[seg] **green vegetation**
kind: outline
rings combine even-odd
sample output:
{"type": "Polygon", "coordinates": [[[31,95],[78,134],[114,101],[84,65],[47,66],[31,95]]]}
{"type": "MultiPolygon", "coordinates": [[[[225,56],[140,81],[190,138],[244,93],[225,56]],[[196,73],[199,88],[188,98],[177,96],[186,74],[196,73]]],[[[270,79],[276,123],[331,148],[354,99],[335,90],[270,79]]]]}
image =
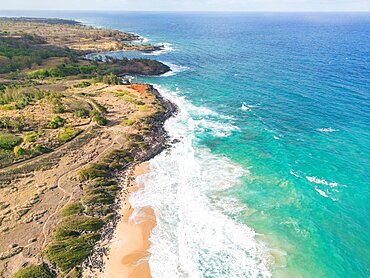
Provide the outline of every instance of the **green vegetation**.
{"type": "Polygon", "coordinates": [[[76,203],[72,203],[65,206],[61,211],[61,213],[62,217],[63,217],[80,214],[84,211],[84,208],[81,203],[77,202],[76,203]]]}
{"type": "Polygon", "coordinates": [[[19,146],[15,146],[13,150],[15,157],[18,158],[26,154],[26,152],[23,148],[19,146]]]}
{"type": "Polygon", "coordinates": [[[83,181],[90,179],[103,178],[108,177],[108,165],[104,164],[93,163],[95,164],[91,164],[87,167],[83,169],[79,172],[80,179],[83,181]]]}
{"type": "Polygon", "coordinates": [[[13,134],[4,132],[0,132],[0,149],[4,149],[9,150],[13,149],[14,147],[22,141],[20,138],[13,134]]]}
{"type": "Polygon", "coordinates": [[[94,100],[92,99],[89,101],[93,102],[99,112],[105,114],[108,112],[107,108],[102,105],[94,100]]]}
{"type": "Polygon", "coordinates": [[[120,78],[116,75],[112,73],[108,73],[110,74],[104,75],[102,76],[99,81],[105,83],[105,84],[114,85],[118,85],[122,84],[122,79],[120,78]]]}
{"type": "Polygon", "coordinates": [[[160,62],[155,60],[138,58],[132,59],[124,58],[120,59],[116,59],[112,57],[104,56],[104,62],[102,58],[97,58],[96,61],[101,63],[98,63],[99,67],[99,71],[98,72],[100,76],[108,75],[113,74],[118,76],[129,75],[129,74],[133,75],[137,74],[142,75],[159,75],[164,73],[170,71],[170,68],[166,65],[160,62]]]}
{"type": "Polygon", "coordinates": [[[50,102],[53,106],[53,112],[58,114],[61,113],[65,113],[66,111],[65,107],[61,98],[62,97],[56,97],[49,99],[50,102]]]}
{"type": "Polygon", "coordinates": [[[139,106],[138,110],[141,112],[148,112],[149,110],[147,106],[141,105],[143,106],[139,106]]]}
{"type": "Polygon", "coordinates": [[[117,94],[115,95],[119,97],[129,95],[130,93],[126,91],[122,92],[118,92],[114,93],[117,94]]]}
{"type": "Polygon", "coordinates": [[[78,109],[74,110],[74,112],[77,117],[84,118],[88,118],[90,113],[89,114],[89,110],[82,107],[80,108],[76,108],[78,109]]]}
{"type": "Polygon", "coordinates": [[[91,233],[78,236],[73,236],[67,237],[62,240],[57,240],[50,243],[45,252],[45,254],[51,263],[57,267],[63,272],[66,272],[71,270],[76,266],[81,264],[89,255],[93,247],[96,242],[100,238],[99,234],[95,233],[91,233]]]}
{"type": "Polygon", "coordinates": [[[121,123],[123,124],[121,125],[130,126],[136,123],[136,119],[131,118],[129,119],[124,119],[121,123]]]}
{"type": "Polygon", "coordinates": [[[52,120],[48,125],[47,127],[52,129],[56,129],[62,127],[64,125],[65,121],[62,117],[58,116],[55,116],[52,120]]]}
{"type": "Polygon", "coordinates": [[[75,52],[65,48],[47,45],[45,40],[42,38],[37,36],[26,34],[19,35],[16,37],[10,37],[1,33],[0,38],[0,73],[8,73],[27,68],[30,68],[34,65],[41,65],[44,60],[53,57],[72,57],[76,55],[75,52]]]}
{"type": "Polygon", "coordinates": [[[51,94],[45,91],[41,91],[33,87],[24,88],[12,87],[6,87],[4,90],[0,91],[0,104],[4,110],[18,109],[22,109],[32,103],[33,101],[42,99],[51,94]]]}
{"type": "MultiPolygon", "coordinates": [[[[97,66],[93,65],[68,65],[62,64],[55,67],[49,69],[45,69],[37,70],[31,72],[30,75],[31,78],[42,79],[49,77],[56,78],[60,78],[70,76],[76,76],[81,74],[90,75],[97,72],[98,68],[97,66]]],[[[86,86],[88,82],[86,83],[82,83],[83,87],[81,88],[87,87],[91,85],[86,86]]]]}
{"type": "Polygon", "coordinates": [[[64,128],[62,133],[60,134],[59,135],[59,140],[63,143],[65,143],[71,140],[77,136],[81,131],[71,127],[68,127],[64,128]]]}
{"type": "Polygon", "coordinates": [[[20,116],[22,117],[1,117],[0,120],[0,129],[6,129],[10,131],[14,131],[18,132],[23,130],[25,124],[25,120],[24,117],[20,116]]]}
{"type": "Polygon", "coordinates": [[[14,159],[13,153],[11,151],[5,150],[4,150],[0,148],[0,167],[3,167],[8,165],[12,163],[14,159]]]}
{"type": "Polygon", "coordinates": [[[91,83],[87,81],[81,81],[81,82],[73,87],[78,88],[85,88],[91,86],[91,83]]]}
{"type": "Polygon", "coordinates": [[[90,113],[90,115],[93,121],[97,123],[97,124],[101,126],[105,126],[107,123],[107,119],[102,115],[104,114],[94,109],[90,113]]]}
{"type": "Polygon", "coordinates": [[[63,220],[54,233],[53,240],[49,245],[45,251],[45,254],[51,263],[57,267],[63,272],[68,272],[83,262],[89,255],[96,241],[99,240],[100,236],[97,232],[103,226],[104,222],[98,218],[80,215],[75,215],[83,212],[83,207],[79,204],[72,204],[67,206],[62,210],[63,220]]]}
{"type": "Polygon", "coordinates": [[[36,141],[40,136],[37,132],[33,131],[29,132],[24,135],[23,141],[28,143],[32,142],[36,142],[36,141]]]}
{"type": "Polygon", "coordinates": [[[60,239],[64,239],[66,236],[78,234],[79,235],[83,233],[90,232],[95,232],[97,231],[103,226],[104,222],[98,218],[91,217],[87,216],[72,215],[64,218],[62,223],[58,227],[54,235],[55,238],[59,240],[60,239]]]}
{"type": "Polygon", "coordinates": [[[33,265],[22,268],[16,272],[13,276],[13,278],[53,278],[54,276],[50,270],[48,269],[46,265],[42,264],[43,265],[33,265]]]}

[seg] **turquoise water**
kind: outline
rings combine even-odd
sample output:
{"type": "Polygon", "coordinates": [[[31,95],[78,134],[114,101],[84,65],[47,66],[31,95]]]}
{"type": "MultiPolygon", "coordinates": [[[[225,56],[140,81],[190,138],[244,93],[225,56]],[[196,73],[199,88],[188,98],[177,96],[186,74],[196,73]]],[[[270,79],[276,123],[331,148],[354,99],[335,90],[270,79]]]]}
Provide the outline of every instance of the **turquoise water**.
{"type": "Polygon", "coordinates": [[[132,200],[136,209],[149,204],[155,208],[159,224],[152,237],[153,242],[151,266],[154,277],[307,277],[369,277],[370,255],[369,229],[370,109],[370,14],[251,14],[91,13],[59,13],[53,16],[81,19],[92,25],[110,27],[138,33],[155,43],[169,43],[167,52],[147,56],[170,64],[176,72],[172,75],[152,78],[138,78],[142,81],[157,84],[162,93],[180,106],[181,113],[166,125],[170,135],[181,140],[170,154],[163,154],[151,162],[152,174],[141,179],[147,188],[132,200]]]}

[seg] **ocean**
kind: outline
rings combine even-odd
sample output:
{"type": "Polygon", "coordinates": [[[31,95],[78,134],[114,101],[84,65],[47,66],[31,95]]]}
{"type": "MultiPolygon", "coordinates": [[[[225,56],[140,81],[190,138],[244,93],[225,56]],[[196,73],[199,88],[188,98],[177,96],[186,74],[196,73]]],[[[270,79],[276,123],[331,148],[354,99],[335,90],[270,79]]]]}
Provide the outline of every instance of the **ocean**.
{"type": "Polygon", "coordinates": [[[47,12],[1,12],[7,15],[53,16],[80,20],[89,25],[113,28],[140,34],[151,43],[165,43],[166,50],[150,54],[128,53],[115,53],[116,56],[141,57],[157,59],[171,66],[173,72],[160,77],[137,77],[140,82],[152,83],[166,97],[178,105],[180,111],[164,125],[171,138],[180,140],[169,149],[150,161],[150,172],[138,178],[145,188],[131,196],[131,202],[137,211],[142,207],[151,206],[157,215],[157,227],[153,230],[150,265],[154,277],[370,277],[370,204],[369,200],[370,144],[370,13],[219,13],[47,12]]]}

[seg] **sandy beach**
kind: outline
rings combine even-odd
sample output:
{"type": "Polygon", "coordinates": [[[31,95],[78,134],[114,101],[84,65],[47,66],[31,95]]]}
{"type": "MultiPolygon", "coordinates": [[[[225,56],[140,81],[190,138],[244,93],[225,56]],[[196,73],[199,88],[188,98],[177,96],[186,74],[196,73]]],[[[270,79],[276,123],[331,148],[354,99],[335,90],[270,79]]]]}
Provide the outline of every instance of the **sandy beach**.
{"type": "MultiPolygon", "coordinates": [[[[154,212],[151,208],[145,208],[140,211],[140,213],[133,218],[133,210],[128,200],[130,193],[136,191],[141,185],[136,183],[134,179],[130,188],[129,189],[129,193],[122,196],[121,202],[122,206],[120,212],[121,218],[117,225],[113,238],[109,246],[109,255],[104,259],[105,264],[103,273],[99,275],[99,277],[106,278],[131,277],[133,278],[138,277],[142,278],[151,277],[148,259],[150,255],[148,251],[150,244],[149,238],[152,230],[155,227],[156,223],[154,212]]],[[[148,169],[148,163],[146,162],[135,167],[133,177],[139,176],[145,173],[148,169]]]]}

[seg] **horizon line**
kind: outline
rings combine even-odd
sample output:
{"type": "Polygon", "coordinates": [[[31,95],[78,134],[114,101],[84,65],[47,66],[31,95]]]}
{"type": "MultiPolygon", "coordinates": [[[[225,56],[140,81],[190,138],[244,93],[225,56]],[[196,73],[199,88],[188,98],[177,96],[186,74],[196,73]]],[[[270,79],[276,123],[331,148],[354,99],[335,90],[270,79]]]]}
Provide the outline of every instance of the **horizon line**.
{"type": "Polygon", "coordinates": [[[0,9],[0,12],[39,12],[49,12],[47,11],[54,12],[131,12],[154,13],[370,13],[370,9],[368,10],[322,10],[324,11],[309,10],[305,11],[301,10],[247,10],[243,11],[229,10],[173,10],[145,10],[147,11],[141,10],[117,10],[88,9],[89,10],[69,9],[64,10],[56,9],[27,9],[23,10],[17,9],[0,9]]]}

